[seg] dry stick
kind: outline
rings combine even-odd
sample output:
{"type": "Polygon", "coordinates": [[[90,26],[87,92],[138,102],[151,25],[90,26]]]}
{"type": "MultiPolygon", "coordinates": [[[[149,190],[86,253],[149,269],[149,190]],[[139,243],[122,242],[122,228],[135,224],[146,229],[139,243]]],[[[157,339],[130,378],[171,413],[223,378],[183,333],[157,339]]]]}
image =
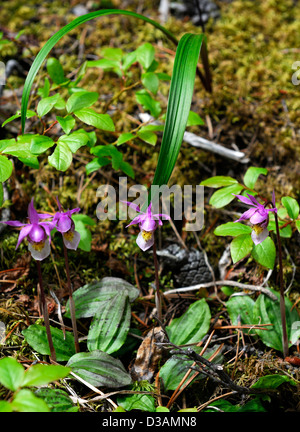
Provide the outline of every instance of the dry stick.
{"type": "Polygon", "coordinates": [[[235,391],[231,391],[231,392],[226,393],[222,395],[216,397],[201,405],[197,408],[198,413],[199,412],[208,406],[213,402],[219,399],[226,397],[230,395],[232,395],[236,393],[235,391]]]}
{"type": "MultiPolygon", "coordinates": [[[[186,388],[198,373],[194,374],[190,380],[184,385],[183,385],[187,379],[191,372],[191,369],[188,369],[188,370],[173,393],[167,405],[167,408],[170,408],[175,401],[183,390],[186,388]]],[[[201,351],[201,355],[204,353],[208,345],[209,344],[214,333],[214,329],[208,339],[204,347],[201,351]]],[[[197,345],[197,346],[201,346],[203,342],[201,340],[197,345]]],[[[192,366],[193,366],[197,365],[194,362],[192,366]]]]}
{"type": "Polygon", "coordinates": [[[64,254],[66,270],[68,287],[69,295],[70,315],[71,315],[72,326],[73,330],[75,347],[76,353],[79,353],[80,351],[79,343],[78,338],[77,326],[75,312],[75,306],[73,297],[72,292],[72,288],[70,276],[69,265],[67,249],[65,245],[66,244],[63,244],[64,250],[64,254]]]}
{"type": "Polygon", "coordinates": [[[157,312],[159,322],[162,322],[162,312],[161,295],[159,287],[159,267],[157,258],[156,247],[155,239],[154,238],[153,251],[153,255],[155,271],[155,301],[157,312]]]}
{"type": "Polygon", "coordinates": [[[280,308],[282,327],[282,335],[283,351],[284,357],[288,357],[288,340],[286,322],[285,304],[284,295],[284,288],[283,273],[282,252],[280,234],[279,228],[278,217],[276,212],[274,212],[276,228],[277,242],[278,251],[279,265],[280,288],[280,308]]]}
{"type": "Polygon", "coordinates": [[[178,293],[188,292],[189,291],[198,290],[202,288],[206,288],[211,287],[215,285],[226,285],[253,291],[259,291],[266,295],[273,300],[276,301],[278,300],[276,296],[269,290],[268,289],[261,286],[250,285],[230,280],[223,280],[219,281],[214,281],[201,284],[194,285],[192,286],[173,289],[164,292],[165,297],[166,296],[178,293]]]}
{"type": "Polygon", "coordinates": [[[56,361],[56,355],[53,343],[50,327],[49,317],[48,312],[43,285],[41,268],[41,264],[40,261],[35,261],[37,262],[37,266],[39,282],[39,287],[41,302],[44,321],[47,335],[48,342],[50,350],[50,356],[51,360],[56,361]]]}

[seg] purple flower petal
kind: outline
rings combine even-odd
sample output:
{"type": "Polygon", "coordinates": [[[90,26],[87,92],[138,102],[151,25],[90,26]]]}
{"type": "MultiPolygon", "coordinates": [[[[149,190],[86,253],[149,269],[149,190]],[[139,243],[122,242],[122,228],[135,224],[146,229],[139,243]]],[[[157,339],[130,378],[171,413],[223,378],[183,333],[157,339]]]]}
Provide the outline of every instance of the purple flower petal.
{"type": "Polygon", "coordinates": [[[30,241],[37,243],[43,242],[46,240],[47,236],[47,235],[43,227],[36,223],[34,223],[31,225],[31,229],[28,235],[30,241]]]}
{"type": "Polygon", "coordinates": [[[135,217],[126,227],[126,228],[132,225],[139,223],[142,223],[140,222],[144,219],[143,218],[142,219],[143,215],[139,215],[135,217]]]}
{"type": "Polygon", "coordinates": [[[256,211],[252,217],[250,218],[250,222],[254,225],[259,224],[266,220],[268,218],[268,214],[267,212],[263,213],[263,214],[257,211],[256,211]]]}
{"type": "Polygon", "coordinates": [[[19,227],[27,225],[27,224],[22,223],[18,221],[2,221],[0,222],[10,226],[19,227]]]}
{"type": "Polygon", "coordinates": [[[250,209],[249,209],[241,215],[241,217],[237,220],[233,222],[238,222],[249,219],[254,215],[257,210],[258,209],[252,208],[250,209]]]}
{"type": "Polygon", "coordinates": [[[273,205],[276,210],[277,213],[277,211],[275,199],[275,191],[273,188],[272,197],[272,203],[273,205]]]}
{"type": "Polygon", "coordinates": [[[70,217],[67,215],[63,213],[60,213],[58,219],[56,227],[59,232],[64,233],[70,230],[72,225],[72,221],[70,217]]]}
{"type": "Polygon", "coordinates": [[[51,218],[52,220],[53,216],[53,215],[45,213],[38,213],[39,220],[40,219],[47,219],[51,218]]]}
{"type": "Polygon", "coordinates": [[[34,200],[33,197],[28,207],[28,216],[31,223],[32,224],[37,224],[39,221],[39,216],[35,208],[34,207],[34,200]]]}
{"type": "Polygon", "coordinates": [[[63,212],[63,210],[60,202],[58,197],[57,195],[56,199],[58,207],[60,212],[63,212]]]}
{"type": "Polygon", "coordinates": [[[131,208],[137,212],[141,212],[140,207],[137,205],[133,203],[127,201],[121,200],[121,202],[126,204],[131,208]]]}
{"type": "Polygon", "coordinates": [[[21,229],[18,239],[18,241],[16,246],[16,250],[18,248],[20,244],[29,234],[33,226],[30,224],[29,224],[25,226],[21,229]]]}
{"type": "Polygon", "coordinates": [[[235,196],[242,202],[244,203],[252,206],[253,204],[251,200],[246,197],[245,197],[241,195],[232,194],[235,196]]]}
{"type": "Polygon", "coordinates": [[[69,210],[65,213],[68,213],[68,215],[72,215],[71,214],[80,212],[81,209],[79,208],[76,208],[69,210]]]}
{"type": "Polygon", "coordinates": [[[49,242],[51,242],[51,230],[52,230],[56,227],[55,223],[51,222],[40,222],[39,225],[43,227],[46,233],[49,238],[49,242]]]}
{"type": "Polygon", "coordinates": [[[157,222],[154,220],[148,217],[146,217],[140,224],[140,228],[145,231],[150,232],[155,230],[157,226],[157,222]]]}

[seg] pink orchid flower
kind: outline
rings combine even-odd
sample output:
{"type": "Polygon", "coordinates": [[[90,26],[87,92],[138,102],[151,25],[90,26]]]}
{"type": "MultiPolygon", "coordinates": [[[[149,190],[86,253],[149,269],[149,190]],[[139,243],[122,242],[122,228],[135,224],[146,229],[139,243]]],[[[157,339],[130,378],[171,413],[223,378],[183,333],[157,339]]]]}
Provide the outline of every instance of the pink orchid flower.
{"type": "Polygon", "coordinates": [[[71,217],[72,213],[78,213],[80,210],[80,208],[75,208],[71,210],[64,212],[60,203],[58,197],[56,199],[58,204],[59,212],[56,212],[54,216],[53,221],[57,230],[62,234],[65,246],[69,249],[76,250],[80,241],[80,236],[79,232],[75,231],[75,225],[71,217]]]}
{"type": "Polygon", "coordinates": [[[19,227],[23,227],[21,228],[16,248],[17,249],[22,241],[27,238],[29,243],[28,248],[31,253],[32,257],[36,260],[40,261],[46,258],[50,253],[51,231],[56,225],[52,222],[48,221],[44,222],[40,222],[40,219],[52,218],[52,215],[48,214],[39,214],[34,207],[33,198],[28,207],[28,213],[29,223],[25,224],[18,221],[9,221],[1,222],[10,226],[19,227]]]}
{"type": "Polygon", "coordinates": [[[251,237],[255,245],[262,243],[268,236],[269,234],[267,227],[269,223],[269,212],[273,212],[277,213],[277,210],[275,202],[275,194],[273,190],[272,201],[274,208],[268,209],[263,205],[258,202],[251,194],[247,194],[249,198],[241,195],[235,195],[240,201],[246,204],[251,206],[251,208],[244,212],[241,217],[233,222],[238,222],[243,221],[248,219],[253,226],[253,230],[251,234],[251,237]]]}
{"type": "Polygon", "coordinates": [[[158,225],[163,225],[163,221],[159,218],[163,217],[168,220],[170,219],[170,216],[166,214],[153,214],[151,210],[152,204],[151,202],[146,211],[147,212],[142,212],[139,206],[133,203],[125,201],[122,201],[137,212],[139,213],[125,228],[135,224],[139,224],[140,232],[136,240],[137,245],[144,251],[148,250],[154,243],[154,233],[158,225]]]}

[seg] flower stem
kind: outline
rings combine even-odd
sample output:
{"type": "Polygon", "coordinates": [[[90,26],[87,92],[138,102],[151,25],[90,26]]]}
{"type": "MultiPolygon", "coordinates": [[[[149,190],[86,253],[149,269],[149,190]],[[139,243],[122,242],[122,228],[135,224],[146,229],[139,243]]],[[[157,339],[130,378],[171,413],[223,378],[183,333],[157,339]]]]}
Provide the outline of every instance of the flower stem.
{"type": "Polygon", "coordinates": [[[43,285],[42,274],[41,269],[41,265],[40,261],[35,261],[37,262],[37,266],[39,282],[39,288],[42,307],[42,311],[46,330],[47,336],[50,352],[50,358],[54,361],[56,361],[56,354],[53,343],[50,327],[49,317],[48,312],[43,285]]]}
{"type": "Polygon", "coordinates": [[[161,295],[159,287],[159,272],[158,267],[159,269],[156,248],[156,243],[154,239],[153,249],[153,253],[155,272],[155,289],[156,287],[155,294],[155,301],[157,312],[158,319],[161,323],[162,319],[162,312],[161,295]]]}
{"type": "Polygon", "coordinates": [[[72,288],[70,276],[69,265],[67,249],[65,245],[63,243],[64,251],[65,265],[67,277],[67,281],[69,294],[69,302],[71,319],[74,338],[75,348],[76,353],[79,353],[80,351],[79,343],[78,338],[77,326],[75,312],[75,305],[72,293],[72,288]]]}
{"type": "Polygon", "coordinates": [[[278,250],[279,266],[280,288],[280,308],[282,327],[282,335],[283,351],[284,357],[288,357],[288,340],[286,322],[286,316],[285,307],[284,292],[283,269],[282,258],[282,254],[280,234],[278,219],[277,213],[275,212],[274,214],[275,218],[276,230],[278,250]]]}

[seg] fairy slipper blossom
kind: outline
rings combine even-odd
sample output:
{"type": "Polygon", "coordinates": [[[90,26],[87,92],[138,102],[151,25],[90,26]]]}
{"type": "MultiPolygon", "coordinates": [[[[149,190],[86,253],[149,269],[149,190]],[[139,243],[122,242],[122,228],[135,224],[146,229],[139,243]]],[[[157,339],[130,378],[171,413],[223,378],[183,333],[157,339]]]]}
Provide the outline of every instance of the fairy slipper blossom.
{"type": "Polygon", "coordinates": [[[151,210],[152,204],[151,202],[146,211],[147,212],[142,212],[139,206],[135,204],[126,201],[122,201],[137,212],[139,213],[125,228],[135,224],[139,224],[140,232],[137,237],[136,242],[139,247],[144,251],[148,250],[154,243],[154,233],[158,225],[163,225],[163,221],[159,218],[163,217],[168,220],[170,219],[170,216],[166,214],[153,214],[151,210]]]}
{"type": "Polygon", "coordinates": [[[27,238],[29,243],[28,248],[31,253],[32,257],[36,260],[40,261],[46,258],[50,253],[51,230],[56,226],[50,221],[41,222],[40,219],[50,218],[53,217],[49,214],[38,214],[35,208],[34,209],[33,198],[28,207],[28,213],[29,223],[25,224],[18,221],[9,221],[1,222],[10,226],[17,227],[23,227],[21,228],[16,248],[17,249],[22,241],[27,238]]]}
{"type": "Polygon", "coordinates": [[[56,198],[59,210],[59,212],[56,212],[54,216],[53,221],[55,224],[55,228],[62,234],[64,243],[67,248],[70,249],[76,250],[80,241],[80,236],[79,232],[75,231],[75,225],[71,217],[72,213],[78,213],[80,210],[80,208],[75,208],[71,210],[64,212],[58,198],[56,198]]]}
{"type": "Polygon", "coordinates": [[[251,208],[244,212],[239,219],[233,222],[238,222],[246,220],[249,220],[252,225],[253,230],[251,234],[251,237],[255,245],[262,243],[268,236],[269,232],[267,228],[269,223],[269,213],[273,212],[277,213],[277,210],[275,202],[275,195],[273,191],[272,200],[273,208],[268,209],[263,205],[258,202],[251,194],[247,194],[249,198],[241,195],[235,195],[240,201],[246,204],[251,206],[251,208]]]}

